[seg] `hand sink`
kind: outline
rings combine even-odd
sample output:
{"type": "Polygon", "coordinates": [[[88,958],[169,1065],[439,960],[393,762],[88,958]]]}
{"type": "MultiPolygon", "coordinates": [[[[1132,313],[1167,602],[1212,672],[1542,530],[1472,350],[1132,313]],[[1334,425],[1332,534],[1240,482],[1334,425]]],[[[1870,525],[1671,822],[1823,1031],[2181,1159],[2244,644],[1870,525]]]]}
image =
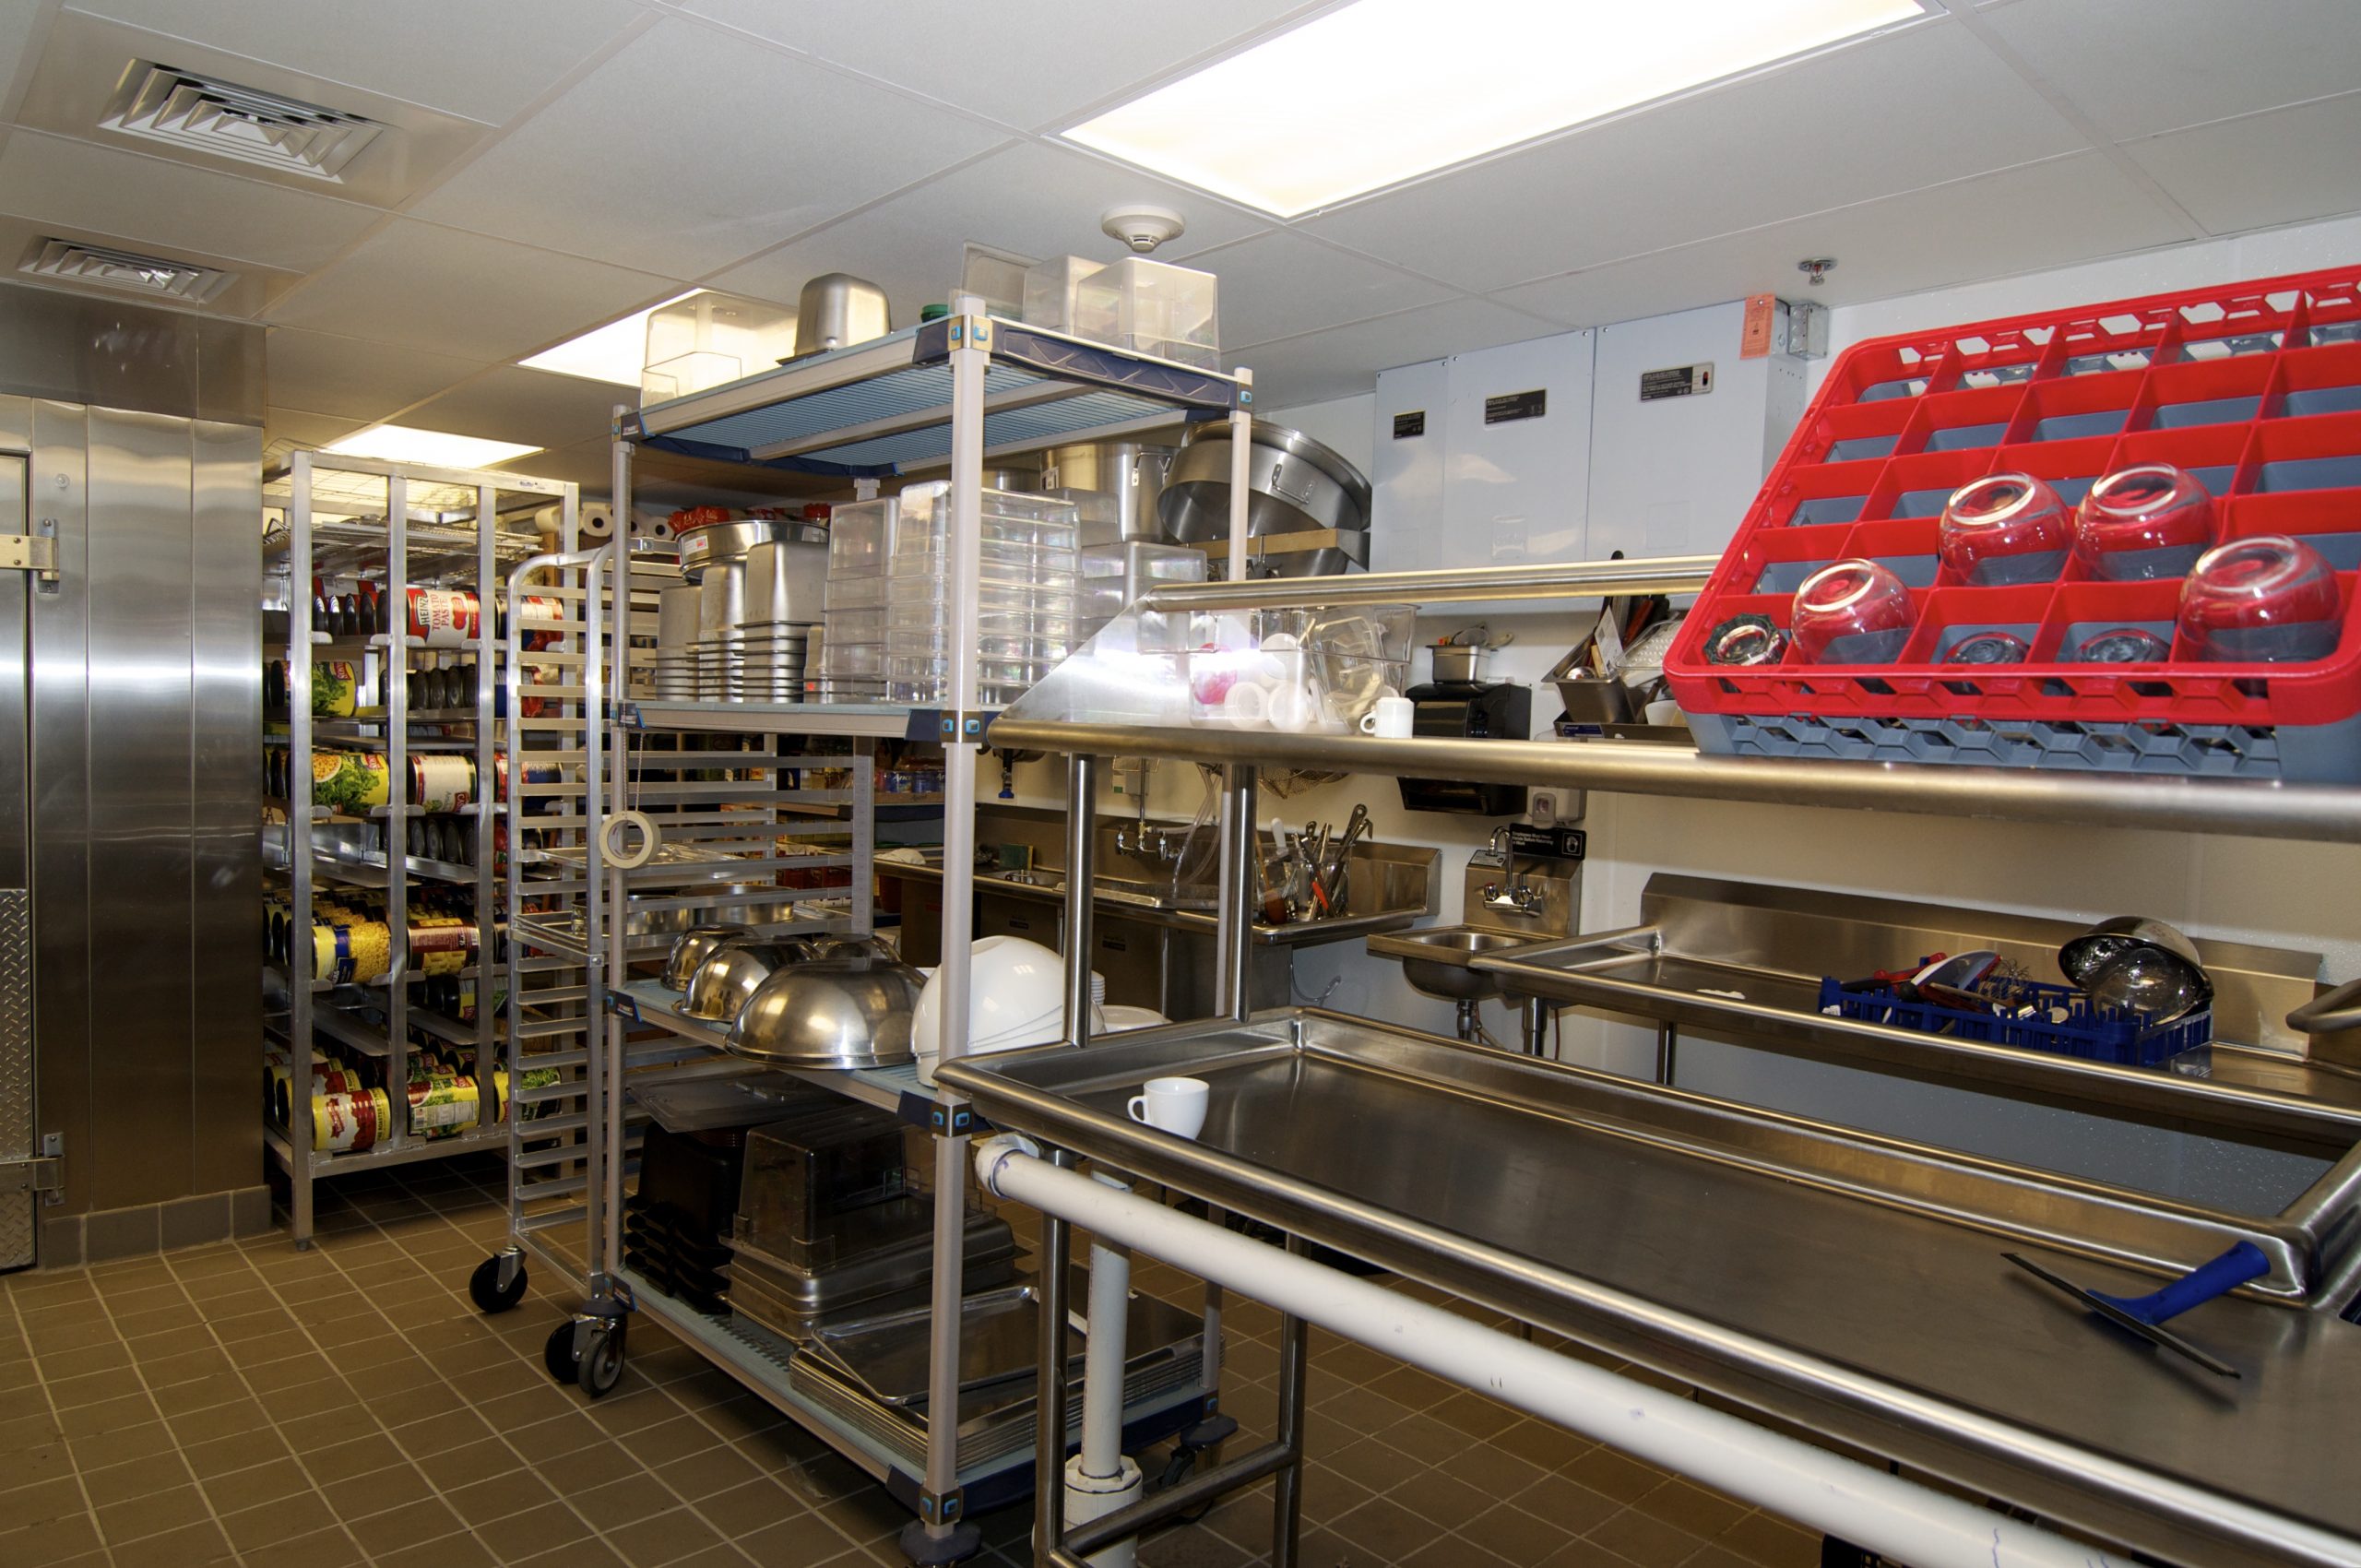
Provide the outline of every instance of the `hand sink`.
{"type": "Polygon", "coordinates": [[[1501,994],[1498,978],[1468,968],[1469,959],[1550,940],[1546,934],[1531,936],[1468,926],[1457,926],[1370,935],[1366,948],[1373,954],[1401,961],[1406,982],[1424,994],[1453,1001],[1488,998],[1501,994]]]}

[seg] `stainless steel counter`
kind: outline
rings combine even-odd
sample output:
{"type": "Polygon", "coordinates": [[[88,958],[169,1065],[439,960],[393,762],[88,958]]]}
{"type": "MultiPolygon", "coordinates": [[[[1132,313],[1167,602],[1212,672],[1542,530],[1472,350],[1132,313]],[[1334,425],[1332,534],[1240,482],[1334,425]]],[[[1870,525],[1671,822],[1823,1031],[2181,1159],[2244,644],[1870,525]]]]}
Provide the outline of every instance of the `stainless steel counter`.
{"type": "MultiPolygon", "coordinates": [[[[2361,1409],[2361,1329],[2336,1315],[2355,1286],[2350,1271],[2320,1284],[2312,1312],[2250,1298],[2221,1299],[2176,1320],[2175,1327],[2243,1371],[2231,1384],[2117,1337],[2005,1264],[1987,1217],[1951,1210],[1948,1191],[1891,1148],[1739,1107],[1311,1010],[1286,1009],[1240,1025],[1183,1026],[1124,1036],[1079,1052],[1061,1047],[949,1063],[941,1072],[994,1122],[1201,1196],[1735,1399],[2095,1535],[2188,1564],[2361,1563],[2361,1497],[2340,1438],[2361,1409]],[[1129,1122],[1122,1103],[1145,1077],[1179,1072],[1211,1081],[1214,1111],[1199,1141],[1184,1142],[1129,1122]]],[[[2061,1178],[2022,1215],[2017,1234],[2047,1229],[2048,1261],[2101,1289],[2146,1289],[2141,1275],[2057,1251],[2089,1252],[2096,1194],[2061,1178]]],[[[2170,1203],[2133,1204],[2142,1224],[2177,1225],[2170,1203]]],[[[2201,1226],[2159,1249],[2179,1258],[2213,1241],[2201,1226]]]]}

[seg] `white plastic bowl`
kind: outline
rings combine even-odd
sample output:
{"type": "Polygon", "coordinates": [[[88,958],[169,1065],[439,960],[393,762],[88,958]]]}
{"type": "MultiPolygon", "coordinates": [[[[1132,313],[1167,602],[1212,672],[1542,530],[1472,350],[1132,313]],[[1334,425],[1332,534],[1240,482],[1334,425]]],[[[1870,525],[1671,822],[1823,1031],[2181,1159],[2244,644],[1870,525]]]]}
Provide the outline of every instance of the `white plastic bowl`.
{"type": "MultiPolygon", "coordinates": [[[[1045,1021],[1051,1038],[1061,1029],[1063,1001],[1063,963],[1055,952],[1035,942],[997,934],[976,942],[972,947],[968,1037],[971,1049],[1013,1048],[1020,1036],[1037,1033],[1045,1021]]],[[[930,974],[913,1015],[913,1046],[920,1057],[940,1055],[940,973],[930,974]]],[[[1026,1039],[1022,1044],[1044,1043],[1042,1039],[1026,1039]]]]}

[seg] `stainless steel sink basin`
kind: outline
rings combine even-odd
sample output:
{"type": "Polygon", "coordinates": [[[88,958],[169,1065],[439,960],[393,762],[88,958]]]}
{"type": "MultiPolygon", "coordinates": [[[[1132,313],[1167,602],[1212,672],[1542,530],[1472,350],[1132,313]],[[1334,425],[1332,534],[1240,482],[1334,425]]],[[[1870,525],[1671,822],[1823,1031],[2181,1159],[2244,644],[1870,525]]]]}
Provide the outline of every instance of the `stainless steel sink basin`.
{"type": "Polygon", "coordinates": [[[1370,953],[1400,960],[1406,982],[1424,994],[1453,1001],[1489,998],[1501,993],[1498,977],[1468,968],[1469,959],[1532,944],[1537,938],[1480,928],[1458,926],[1371,935],[1366,942],[1370,953]]]}

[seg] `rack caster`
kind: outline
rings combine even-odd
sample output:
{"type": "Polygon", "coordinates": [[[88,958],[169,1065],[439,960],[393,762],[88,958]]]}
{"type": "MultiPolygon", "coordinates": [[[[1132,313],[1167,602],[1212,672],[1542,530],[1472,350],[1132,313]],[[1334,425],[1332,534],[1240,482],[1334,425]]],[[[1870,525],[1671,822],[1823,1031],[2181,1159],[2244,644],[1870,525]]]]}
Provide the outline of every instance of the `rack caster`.
{"type": "Polygon", "coordinates": [[[470,1299],[480,1311],[489,1315],[502,1313],[519,1304],[528,1281],[522,1249],[510,1245],[481,1262],[469,1277],[468,1289],[470,1299]]]}
{"type": "Polygon", "coordinates": [[[595,1399],[611,1392],[620,1382],[625,1360],[627,1319],[623,1314],[604,1315],[586,1312],[569,1318],[553,1331],[545,1345],[545,1366],[556,1383],[579,1386],[587,1396],[595,1399]]]}

